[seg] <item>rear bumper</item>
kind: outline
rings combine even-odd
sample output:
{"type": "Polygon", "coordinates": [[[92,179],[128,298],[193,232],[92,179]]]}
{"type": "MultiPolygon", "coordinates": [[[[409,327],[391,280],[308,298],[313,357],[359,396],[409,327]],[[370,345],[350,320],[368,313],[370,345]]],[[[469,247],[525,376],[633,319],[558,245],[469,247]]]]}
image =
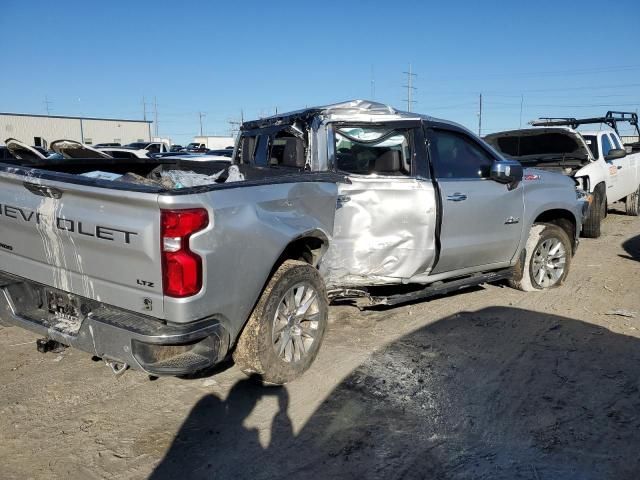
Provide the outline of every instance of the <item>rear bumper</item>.
{"type": "MultiPolygon", "coordinates": [[[[225,358],[229,345],[229,335],[220,322],[216,318],[205,319],[187,324],[175,324],[132,312],[121,310],[86,298],[74,296],[82,312],[79,327],[67,332],[58,327],[60,321],[42,305],[43,291],[52,289],[31,281],[0,272],[0,323],[24,328],[68,346],[73,347],[104,359],[119,362],[154,375],[184,375],[208,368],[225,358]]],[[[56,291],[67,296],[66,292],[56,291]]]]}

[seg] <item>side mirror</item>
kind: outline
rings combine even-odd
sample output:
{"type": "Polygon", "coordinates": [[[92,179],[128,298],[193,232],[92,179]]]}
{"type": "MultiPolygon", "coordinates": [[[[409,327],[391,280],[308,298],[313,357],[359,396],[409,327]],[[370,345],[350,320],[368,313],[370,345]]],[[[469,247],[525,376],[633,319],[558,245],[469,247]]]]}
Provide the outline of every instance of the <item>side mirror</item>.
{"type": "Polygon", "coordinates": [[[626,149],[621,148],[619,149],[611,149],[608,154],[604,157],[605,161],[609,161],[617,159],[624,158],[627,154],[627,153],[626,149]]]}
{"type": "Polygon", "coordinates": [[[494,161],[491,167],[490,178],[497,182],[507,184],[520,182],[523,178],[523,167],[519,162],[512,160],[503,160],[501,161],[494,161]]]}

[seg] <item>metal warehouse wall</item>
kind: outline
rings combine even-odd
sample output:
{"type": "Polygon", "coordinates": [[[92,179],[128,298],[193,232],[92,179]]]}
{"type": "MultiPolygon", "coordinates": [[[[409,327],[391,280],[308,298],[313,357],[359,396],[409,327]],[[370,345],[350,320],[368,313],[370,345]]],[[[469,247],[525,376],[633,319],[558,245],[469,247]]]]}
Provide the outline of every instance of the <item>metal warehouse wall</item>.
{"type": "Polygon", "coordinates": [[[34,145],[34,137],[42,137],[49,145],[53,140],[68,139],[91,144],[110,142],[119,142],[123,144],[141,140],[146,141],[150,140],[150,124],[142,121],[84,118],[6,114],[0,113],[0,143],[4,143],[6,138],[15,138],[30,145],[34,145]]]}
{"type": "Polygon", "coordinates": [[[93,143],[91,144],[110,142],[118,142],[124,145],[125,144],[138,141],[151,141],[149,123],[140,122],[104,120],[85,120],[83,122],[84,139],[86,143],[93,143]]]}

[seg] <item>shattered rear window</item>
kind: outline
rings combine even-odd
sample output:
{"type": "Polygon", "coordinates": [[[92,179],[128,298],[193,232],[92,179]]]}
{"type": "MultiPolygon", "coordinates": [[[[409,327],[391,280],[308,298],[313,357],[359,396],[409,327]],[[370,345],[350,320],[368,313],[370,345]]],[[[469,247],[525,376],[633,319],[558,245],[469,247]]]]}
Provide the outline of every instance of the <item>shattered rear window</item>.
{"type": "Polygon", "coordinates": [[[368,175],[372,174],[398,176],[409,176],[411,172],[411,155],[409,130],[403,129],[392,129],[376,127],[344,127],[336,130],[335,135],[336,169],[350,173],[368,175]]]}

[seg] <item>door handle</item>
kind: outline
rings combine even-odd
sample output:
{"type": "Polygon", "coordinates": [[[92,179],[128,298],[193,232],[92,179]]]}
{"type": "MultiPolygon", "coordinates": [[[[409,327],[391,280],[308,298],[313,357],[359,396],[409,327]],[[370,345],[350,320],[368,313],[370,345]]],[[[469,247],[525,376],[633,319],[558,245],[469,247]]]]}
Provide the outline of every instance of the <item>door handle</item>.
{"type": "Polygon", "coordinates": [[[623,168],[622,166],[618,165],[617,168],[619,170],[623,168]]]}
{"type": "Polygon", "coordinates": [[[464,194],[457,192],[453,194],[448,196],[447,195],[447,200],[450,201],[458,202],[463,201],[467,199],[467,196],[464,194]]]}

